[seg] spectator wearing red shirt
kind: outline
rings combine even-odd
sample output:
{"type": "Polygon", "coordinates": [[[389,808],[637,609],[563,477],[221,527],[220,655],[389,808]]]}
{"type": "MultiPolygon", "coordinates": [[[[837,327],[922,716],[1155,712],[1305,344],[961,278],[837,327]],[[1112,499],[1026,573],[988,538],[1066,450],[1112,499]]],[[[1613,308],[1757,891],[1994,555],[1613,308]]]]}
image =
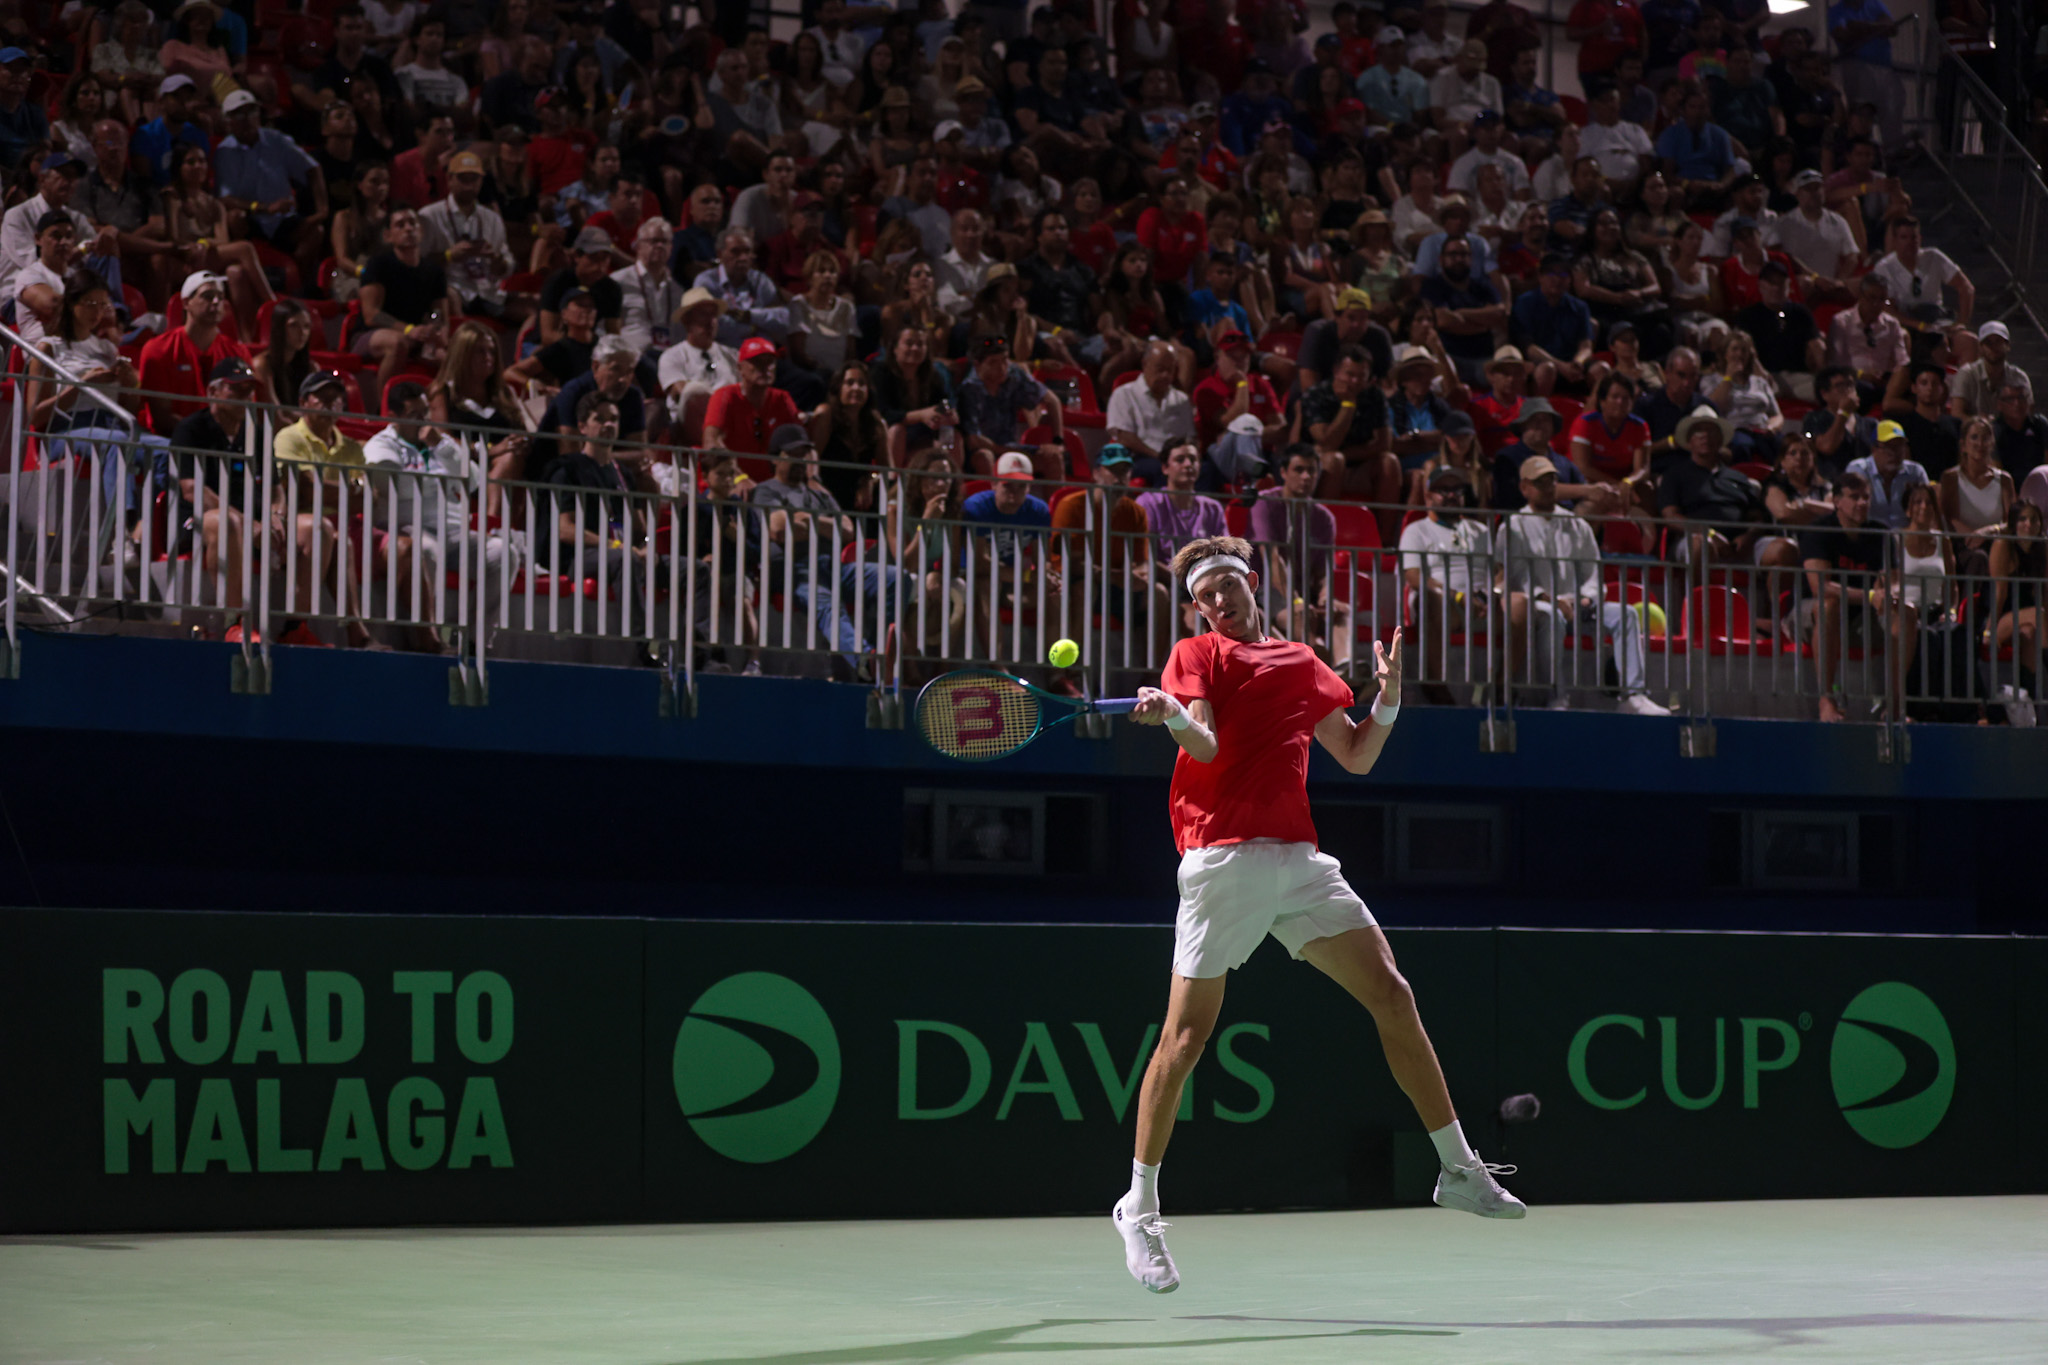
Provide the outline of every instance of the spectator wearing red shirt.
{"type": "Polygon", "coordinates": [[[1085,177],[1074,182],[1071,193],[1071,229],[1069,243],[1069,252],[1085,266],[1100,276],[1117,251],[1118,244],[1115,232],[1103,208],[1103,201],[1099,183],[1091,177],[1085,177]]]}
{"type": "Polygon", "coordinates": [[[637,172],[625,171],[620,174],[608,191],[606,208],[589,216],[585,225],[605,231],[619,250],[626,255],[635,254],[639,228],[646,217],[646,208],[649,198],[637,172]]]}
{"type": "Polygon", "coordinates": [[[1754,220],[1739,218],[1729,223],[1731,253],[1721,264],[1724,312],[1731,315],[1762,301],[1760,273],[1766,261],[1776,261],[1786,269],[1789,282],[1789,295],[1796,302],[1805,302],[1791,258],[1781,251],[1767,251],[1762,244],[1760,227],[1754,220]]]}
{"type": "Polygon", "coordinates": [[[813,254],[824,251],[839,260],[842,280],[851,280],[854,274],[851,257],[845,250],[833,246],[823,233],[824,202],[821,196],[812,191],[800,191],[793,197],[791,226],[788,230],[768,240],[765,250],[767,274],[787,293],[792,295],[804,292],[808,286],[806,263],[813,254]]]}
{"type": "Polygon", "coordinates": [[[247,361],[248,349],[220,331],[226,305],[226,280],[221,276],[198,271],[187,276],[180,291],[185,307],[185,323],[153,338],[142,347],[139,387],[149,391],[189,395],[189,401],[152,396],[147,399],[151,428],[159,434],[168,435],[180,419],[202,408],[209,376],[220,361],[231,358],[247,361]]]}
{"type": "Polygon", "coordinates": [[[986,210],[990,201],[986,176],[965,161],[965,128],[956,120],[945,120],[933,132],[933,146],[938,165],[934,200],[951,214],[966,208],[986,210]]]}
{"type": "Polygon", "coordinates": [[[454,147],[455,135],[453,117],[445,113],[437,113],[430,118],[417,146],[394,157],[391,164],[391,197],[393,202],[424,208],[447,198],[449,194],[446,165],[454,147]]]}
{"type": "Polygon", "coordinates": [[[714,390],[705,414],[702,441],[705,447],[763,456],[769,453],[769,438],[779,426],[800,421],[797,407],[788,392],[773,387],[779,353],[774,344],[762,336],[745,341],[738,353],[740,382],[714,390]]]}
{"type": "Polygon", "coordinates": [[[1215,371],[1196,385],[1191,397],[1195,412],[1199,446],[1206,452],[1221,436],[1232,420],[1247,413],[1260,420],[1262,444],[1269,449],[1282,437],[1286,424],[1280,400],[1269,380],[1253,366],[1251,340],[1233,324],[1226,324],[1215,339],[1215,371]]]}
{"type": "Polygon", "coordinates": [[[1348,0],[1340,0],[1331,10],[1332,21],[1340,42],[1340,63],[1354,82],[1377,60],[1375,46],[1372,39],[1360,31],[1356,6],[1348,0]]]}
{"type": "Polygon", "coordinates": [[[552,86],[535,97],[534,102],[542,131],[530,139],[526,151],[528,172],[541,194],[557,194],[583,177],[586,161],[585,150],[570,134],[566,91],[552,86]]]}
{"type": "Polygon", "coordinates": [[[1578,70],[1580,77],[1610,73],[1624,55],[1645,53],[1646,29],[1636,0],[1577,0],[1567,18],[1566,37],[1579,43],[1578,70]]]}
{"type": "Polygon", "coordinates": [[[1488,388],[1470,390],[1466,408],[1477,430],[1482,451],[1490,457],[1516,439],[1514,427],[1522,406],[1522,389],[1527,368],[1525,355],[1515,346],[1505,345],[1497,349],[1482,371],[1488,388]]]}
{"type": "Polygon", "coordinates": [[[1162,153],[1159,166],[1162,171],[1198,178],[1217,191],[1226,193],[1239,177],[1240,160],[1220,141],[1216,107],[1206,102],[1199,102],[1193,106],[1179,139],[1162,153]]]}
{"type": "Polygon", "coordinates": [[[1177,305],[1184,300],[1194,266],[1208,254],[1207,220],[1189,207],[1191,186],[1184,177],[1176,176],[1162,189],[1159,206],[1145,209],[1137,221],[1136,236],[1152,255],[1155,279],[1160,283],[1170,309],[1178,312],[1177,305]]]}
{"type": "Polygon", "coordinates": [[[1577,416],[1569,430],[1569,457],[1595,484],[1622,484],[1631,494],[1648,487],[1650,430],[1646,422],[1633,414],[1635,391],[1632,381],[1612,373],[1599,383],[1593,408],[1577,416]]]}

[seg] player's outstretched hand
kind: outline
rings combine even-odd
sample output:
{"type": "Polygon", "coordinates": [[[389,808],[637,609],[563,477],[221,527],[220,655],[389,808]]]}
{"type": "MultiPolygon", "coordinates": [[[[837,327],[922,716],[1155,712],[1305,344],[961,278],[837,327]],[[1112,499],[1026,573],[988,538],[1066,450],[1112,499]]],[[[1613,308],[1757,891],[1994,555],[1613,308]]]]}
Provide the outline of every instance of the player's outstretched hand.
{"type": "Polygon", "coordinates": [[[1175,699],[1159,689],[1141,686],[1138,690],[1139,704],[1128,715],[1131,720],[1143,725],[1160,725],[1178,709],[1175,699]]]}
{"type": "Polygon", "coordinates": [[[1391,707],[1400,705],[1402,637],[1396,633],[1391,651],[1380,641],[1374,641],[1376,679],[1380,687],[1379,696],[1384,699],[1387,706],[1391,707]]]}

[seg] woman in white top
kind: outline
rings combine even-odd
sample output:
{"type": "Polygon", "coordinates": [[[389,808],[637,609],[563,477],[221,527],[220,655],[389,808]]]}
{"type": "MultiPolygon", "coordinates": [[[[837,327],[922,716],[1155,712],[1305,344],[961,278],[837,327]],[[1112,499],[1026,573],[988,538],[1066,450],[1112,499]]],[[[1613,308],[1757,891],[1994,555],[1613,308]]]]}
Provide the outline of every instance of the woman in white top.
{"type": "Polygon", "coordinates": [[[1175,30],[1165,19],[1169,0],[1145,0],[1143,15],[1130,23],[1126,41],[1118,45],[1119,75],[1140,69],[1163,68],[1172,71],[1179,68],[1175,30]]]}
{"type": "MultiPolygon", "coordinates": [[[[139,419],[143,407],[135,365],[119,354],[113,302],[104,279],[76,270],[68,278],[55,323],[42,340],[42,349],[78,382],[57,381],[39,360],[30,363],[40,377],[28,383],[28,407],[37,431],[45,433],[44,455],[47,467],[56,467],[68,459],[89,460],[95,447],[100,453],[104,506],[112,508],[127,477],[124,459],[135,460],[138,451],[126,440],[140,431],[140,420],[128,420],[82,392],[88,388],[139,419]]],[[[149,435],[142,440],[160,447],[167,442],[149,435]]],[[[119,505],[133,502],[133,487],[119,505]]]]}
{"type": "Polygon", "coordinates": [[[959,107],[955,89],[958,83],[967,73],[965,41],[956,35],[947,38],[940,46],[933,70],[919,79],[915,91],[916,103],[928,127],[940,122],[959,119],[959,107]]]}
{"type": "Polygon", "coordinates": [[[97,160],[91,137],[94,123],[103,117],[118,117],[119,109],[98,76],[90,72],[80,72],[74,76],[63,92],[61,103],[62,119],[50,126],[50,138],[88,167],[97,160]]]}
{"type": "MultiPolygon", "coordinates": [[[[2011,475],[1996,464],[1995,435],[1989,418],[1973,417],[1966,421],[1961,434],[1959,464],[1941,475],[1938,498],[1941,515],[1952,531],[1965,534],[1962,551],[1966,564],[1988,554],[1988,545],[2009,517],[2017,493],[2011,475]]],[[[1963,572],[1984,572],[1973,565],[1963,572]]]]}
{"type": "Polygon", "coordinates": [[[1698,223],[1689,221],[1680,229],[1667,268],[1667,296],[1671,302],[1679,344],[1689,346],[1708,357],[1719,351],[1729,326],[1719,315],[1724,311],[1720,274],[1700,260],[1706,232],[1698,223]]]}
{"type": "Polygon", "coordinates": [[[1725,346],[1724,371],[1706,378],[1702,387],[1710,402],[1737,428],[1731,440],[1731,455],[1738,462],[1774,463],[1784,419],[1776,397],[1775,382],[1759,363],[1754,341],[1745,331],[1731,330],[1725,346]]]}
{"type": "MultiPolygon", "coordinates": [[[[1932,489],[1918,484],[1907,491],[1903,502],[1908,524],[1899,532],[1894,587],[1897,606],[1893,616],[1892,683],[1893,721],[1902,720],[1907,677],[1916,653],[1922,624],[1938,624],[1948,613],[1950,596],[1948,580],[1955,572],[1955,560],[1949,537],[1942,532],[1940,514],[1932,489]]],[[[1930,678],[1914,690],[1923,694],[1944,689],[1946,679],[1930,678]]]]}

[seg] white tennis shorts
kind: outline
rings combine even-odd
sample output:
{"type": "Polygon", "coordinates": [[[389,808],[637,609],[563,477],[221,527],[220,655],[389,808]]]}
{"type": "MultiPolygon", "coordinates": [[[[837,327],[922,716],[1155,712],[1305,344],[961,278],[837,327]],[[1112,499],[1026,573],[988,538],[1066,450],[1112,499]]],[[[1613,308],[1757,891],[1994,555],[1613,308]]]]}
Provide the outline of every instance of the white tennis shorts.
{"type": "Polygon", "coordinates": [[[1256,841],[1191,849],[1184,854],[1178,876],[1180,894],[1173,971],[1189,978],[1214,978],[1242,965],[1269,932],[1297,961],[1306,943],[1377,923],[1344,878],[1339,861],[1304,842],[1256,841]]]}

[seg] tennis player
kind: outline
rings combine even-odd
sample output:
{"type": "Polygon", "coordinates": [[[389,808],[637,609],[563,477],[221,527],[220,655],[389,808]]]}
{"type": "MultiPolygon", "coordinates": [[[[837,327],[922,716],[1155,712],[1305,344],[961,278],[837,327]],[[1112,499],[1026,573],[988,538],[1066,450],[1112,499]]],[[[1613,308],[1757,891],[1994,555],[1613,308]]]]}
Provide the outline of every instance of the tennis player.
{"type": "Polygon", "coordinates": [[[1180,865],[1180,898],[1167,1018],[1141,1087],[1132,1188],[1112,1209],[1131,1273],[1148,1291],[1171,1292],[1180,1281],[1162,1234],[1157,1181],[1183,1088],[1218,1020],[1227,972],[1243,964],[1267,934],[1346,988],[1372,1014],[1394,1077],[1415,1107],[1441,1159],[1435,1203],[1488,1217],[1522,1218],[1527,1208],[1494,1179],[1514,1168],[1483,1163],[1463,1136],[1435,1053],[1382,932],[1331,856],[1318,851],[1305,785],[1311,736],[1353,774],[1368,773],[1386,744],[1400,707],[1400,639],[1389,653],[1375,641],[1378,694],[1367,722],[1351,721],[1352,690],[1307,647],[1267,635],[1256,602],[1258,578],[1247,541],[1229,536],[1196,539],[1181,548],[1171,563],[1211,630],[1176,643],[1157,689],[1142,687],[1132,720],[1166,727],[1179,746],[1169,803],[1180,865]]]}

